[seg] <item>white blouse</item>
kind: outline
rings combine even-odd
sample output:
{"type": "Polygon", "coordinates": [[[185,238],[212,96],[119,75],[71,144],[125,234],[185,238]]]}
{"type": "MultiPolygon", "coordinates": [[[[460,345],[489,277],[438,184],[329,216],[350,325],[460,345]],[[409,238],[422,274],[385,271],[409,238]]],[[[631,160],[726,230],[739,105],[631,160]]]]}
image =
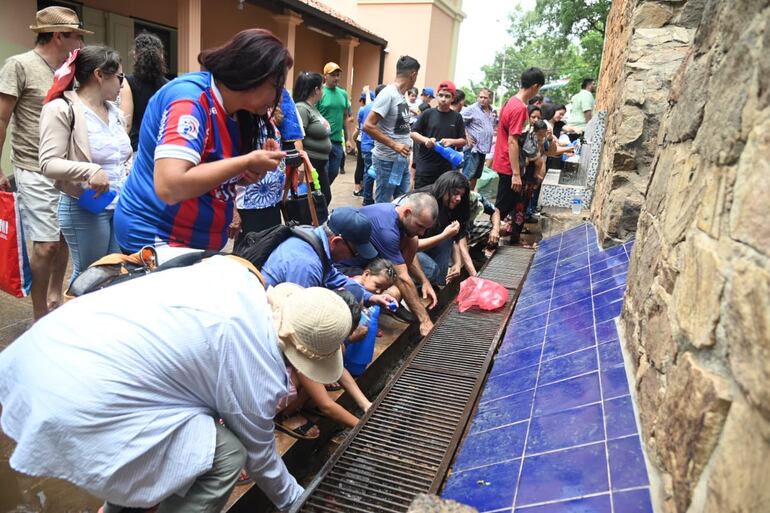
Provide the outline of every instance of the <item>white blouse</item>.
{"type": "Polygon", "coordinates": [[[106,209],[114,209],[119,195],[128,174],[127,162],[132,153],[131,144],[119,111],[113,104],[106,102],[108,109],[108,115],[109,125],[105,123],[98,115],[84,104],[84,108],[87,124],[91,158],[92,162],[100,165],[107,175],[110,183],[110,190],[116,192],[116,197],[106,209]]]}

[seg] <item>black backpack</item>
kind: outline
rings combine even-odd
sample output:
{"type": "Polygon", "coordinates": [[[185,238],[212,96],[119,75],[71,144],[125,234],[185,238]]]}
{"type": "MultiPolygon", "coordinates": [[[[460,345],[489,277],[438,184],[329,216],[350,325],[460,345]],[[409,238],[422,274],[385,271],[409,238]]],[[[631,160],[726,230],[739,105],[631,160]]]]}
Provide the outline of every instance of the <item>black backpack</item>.
{"type": "Polygon", "coordinates": [[[288,226],[280,224],[259,232],[248,233],[237,246],[233,253],[249,261],[260,270],[271,254],[279,245],[290,237],[297,237],[311,245],[322,262],[324,275],[328,273],[331,267],[331,263],[328,258],[322,242],[312,231],[312,226],[288,226]]]}

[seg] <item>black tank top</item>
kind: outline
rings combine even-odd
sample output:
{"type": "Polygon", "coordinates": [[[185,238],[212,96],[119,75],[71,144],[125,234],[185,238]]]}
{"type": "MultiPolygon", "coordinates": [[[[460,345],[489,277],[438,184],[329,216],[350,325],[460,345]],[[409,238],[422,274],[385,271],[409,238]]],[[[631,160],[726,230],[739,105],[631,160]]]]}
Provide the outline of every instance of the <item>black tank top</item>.
{"type": "Polygon", "coordinates": [[[150,99],[168,80],[163,76],[159,82],[151,84],[141,81],[135,75],[129,75],[126,77],[131,89],[134,107],[130,133],[129,134],[133,151],[136,152],[138,146],[140,129],[145,110],[150,99]]]}

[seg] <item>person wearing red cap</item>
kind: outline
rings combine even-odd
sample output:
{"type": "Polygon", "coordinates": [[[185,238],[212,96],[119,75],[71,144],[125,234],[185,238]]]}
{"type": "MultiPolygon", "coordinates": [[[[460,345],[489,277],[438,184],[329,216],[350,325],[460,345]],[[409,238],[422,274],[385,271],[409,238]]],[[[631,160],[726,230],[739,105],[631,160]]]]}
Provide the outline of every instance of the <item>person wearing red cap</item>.
{"type": "Polygon", "coordinates": [[[411,136],[417,147],[414,161],[416,170],[414,187],[417,189],[432,184],[442,173],[452,170],[451,163],[434,151],[435,144],[440,144],[460,149],[466,144],[464,123],[461,115],[450,108],[455,97],[457,90],[453,82],[448,80],[441,82],[438,88],[438,103],[436,108],[424,111],[417,120],[412,130],[411,136]]]}

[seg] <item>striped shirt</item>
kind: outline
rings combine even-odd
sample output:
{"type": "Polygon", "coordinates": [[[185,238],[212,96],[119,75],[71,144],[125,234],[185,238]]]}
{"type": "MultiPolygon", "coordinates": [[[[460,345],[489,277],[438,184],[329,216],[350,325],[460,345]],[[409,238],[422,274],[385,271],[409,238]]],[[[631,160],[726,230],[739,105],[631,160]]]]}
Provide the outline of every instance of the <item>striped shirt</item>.
{"type": "Polygon", "coordinates": [[[161,243],[197,249],[220,250],[227,243],[227,228],[232,220],[236,185],[240,177],[230,179],[198,197],[185,200],[173,205],[163,202],[155,192],[154,175],[155,160],[167,158],[185,160],[194,165],[222,160],[239,155],[240,133],[237,122],[229,117],[224,108],[222,99],[211,74],[206,71],[184,75],[166,84],[151,98],[142,121],[139,146],[132,169],[118,203],[115,216],[116,239],[123,250],[138,251],[143,246],[161,243]]]}
{"type": "Polygon", "coordinates": [[[461,111],[467,134],[471,136],[476,142],[471,150],[484,154],[489,153],[492,149],[492,145],[494,130],[494,118],[492,108],[486,113],[477,102],[472,105],[464,108],[461,111]]]}
{"type": "Polygon", "coordinates": [[[51,476],[71,481],[96,497],[124,506],[149,507],[173,494],[186,492],[198,476],[212,468],[215,446],[215,419],[221,418],[248,451],[246,468],[254,480],[279,509],[286,510],[304,490],[288,472],[275,447],[273,420],[279,401],[289,393],[285,363],[277,339],[266,295],[256,277],[240,264],[218,255],[197,265],[156,273],[77,298],[46,316],[0,354],[0,397],[3,431],[18,443],[9,461],[15,470],[34,476],[51,476]]]}

